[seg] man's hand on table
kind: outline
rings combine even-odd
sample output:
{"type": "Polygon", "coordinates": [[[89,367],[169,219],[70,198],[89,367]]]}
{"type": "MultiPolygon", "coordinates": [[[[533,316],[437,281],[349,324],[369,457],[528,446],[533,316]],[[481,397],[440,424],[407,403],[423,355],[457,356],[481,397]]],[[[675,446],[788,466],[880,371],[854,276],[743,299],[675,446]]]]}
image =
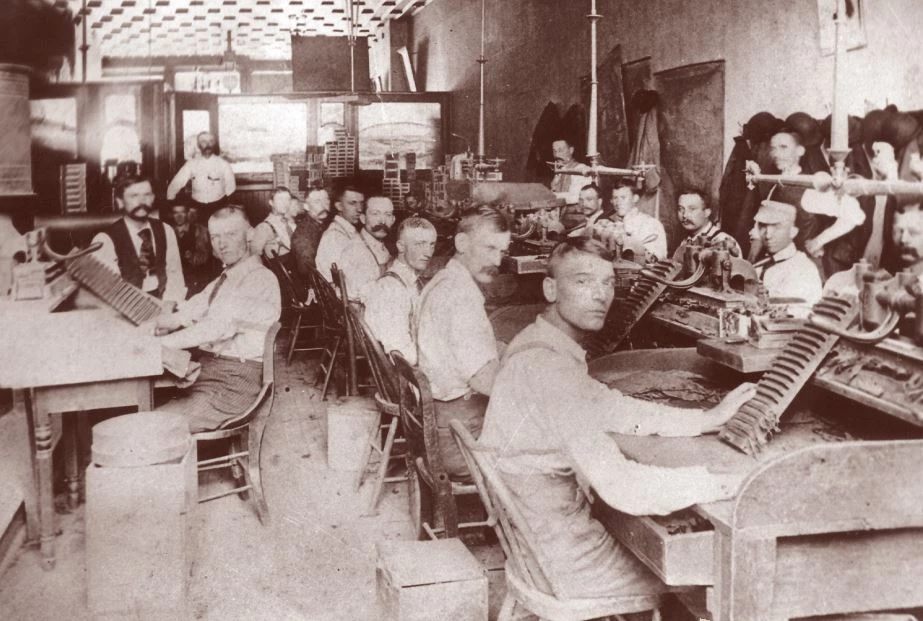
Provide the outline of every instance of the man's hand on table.
{"type": "Polygon", "coordinates": [[[717,432],[721,426],[739,410],[741,406],[752,398],[756,393],[756,386],[752,383],[743,383],[725,396],[719,404],[704,412],[707,424],[703,425],[702,433],[710,433],[717,432]]]}

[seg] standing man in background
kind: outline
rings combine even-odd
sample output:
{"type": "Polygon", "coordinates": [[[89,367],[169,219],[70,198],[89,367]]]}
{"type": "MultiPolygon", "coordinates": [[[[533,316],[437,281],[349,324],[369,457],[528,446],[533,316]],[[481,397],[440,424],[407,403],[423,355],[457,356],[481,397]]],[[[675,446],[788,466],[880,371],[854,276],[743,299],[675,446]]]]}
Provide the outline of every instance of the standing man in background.
{"type": "Polygon", "coordinates": [[[564,199],[567,205],[577,205],[581,188],[592,183],[592,179],[584,175],[589,171],[589,167],[574,160],[574,147],[564,138],[553,141],[552,148],[556,170],[574,171],[582,174],[563,174],[559,172],[555,174],[551,182],[551,189],[558,198],[564,199]]]}
{"type": "Polygon", "coordinates": [[[198,154],[183,165],[168,186],[166,196],[167,200],[173,201],[180,191],[191,182],[191,199],[200,212],[199,216],[206,221],[215,210],[223,205],[227,198],[231,196],[236,189],[236,180],[229,163],[216,153],[216,141],[214,135],[209,132],[202,132],[197,137],[198,154]]]}

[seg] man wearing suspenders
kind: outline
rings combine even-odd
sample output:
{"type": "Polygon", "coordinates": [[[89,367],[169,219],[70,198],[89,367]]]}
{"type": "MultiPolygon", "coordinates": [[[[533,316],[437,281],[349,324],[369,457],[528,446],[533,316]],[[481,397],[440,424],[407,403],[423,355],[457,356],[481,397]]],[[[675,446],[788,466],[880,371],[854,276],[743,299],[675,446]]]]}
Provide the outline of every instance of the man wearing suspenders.
{"type": "Polygon", "coordinates": [[[391,264],[392,256],[384,241],[388,236],[395,221],[393,204],[390,199],[380,196],[373,196],[368,199],[366,209],[359,217],[363,225],[358,237],[346,245],[337,264],[344,277],[350,299],[356,301],[363,301],[367,288],[381,276],[391,264]]]}
{"type": "Polygon", "coordinates": [[[412,365],[416,365],[417,357],[414,323],[418,311],[422,284],[418,277],[427,268],[434,252],[437,236],[434,225],[423,218],[412,217],[403,220],[398,229],[397,244],[398,255],[383,276],[369,286],[366,293],[364,318],[373,334],[380,342],[386,352],[397,351],[412,365]]]}

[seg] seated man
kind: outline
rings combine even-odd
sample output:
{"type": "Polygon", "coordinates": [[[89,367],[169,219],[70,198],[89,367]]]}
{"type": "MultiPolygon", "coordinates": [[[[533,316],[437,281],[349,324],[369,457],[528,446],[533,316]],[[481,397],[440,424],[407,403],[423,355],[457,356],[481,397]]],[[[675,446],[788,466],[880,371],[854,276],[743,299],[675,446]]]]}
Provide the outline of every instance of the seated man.
{"type": "Polygon", "coordinates": [[[343,250],[351,241],[359,239],[359,232],[358,227],[365,200],[364,194],[354,187],[349,185],[342,187],[334,203],[336,214],[321,237],[315,257],[316,270],[328,281],[332,282],[331,267],[335,262],[341,269],[340,258],[343,250]]]}
{"type": "Polygon", "coordinates": [[[690,188],[679,193],[677,214],[680,224],[687,233],[687,239],[692,239],[696,237],[702,237],[709,242],[725,242],[727,246],[734,256],[742,257],[741,249],[735,239],[727,233],[723,232],[720,228],[712,219],[712,211],[708,204],[705,193],[701,190],[690,188]]]}
{"type": "Polygon", "coordinates": [[[381,277],[391,264],[392,258],[390,251],[384,242],[390,233],[395,220],[393,202],[384,196],[373,196],[368,199],[365,211],[359,216],[363,226],[358,238],[351,241],[344,247],[337,267],[342,271],[350,300],[363,302],[367,288],[381,277]]]}
{"type": "Polygon", "coordinates": [[[594,182],[581,188],[578,200],[578,204],[581,214],[585,219],[583,224],[575,228],[568,233],[569,237],[591,236],[593,225],[602,217],[607,217],[603,209],[603,201],[599,189],[594,182]]]}
{"type": "MultiPolygon", "coordinates": [[[[607,431],[638,435],[692,436],[715,431],[756,391],[752,385],[744,385],[729,393],[718,406],[706,411],[677,408],[630,398],[589,376],[581,341],[586,334],[601,330],[614,296],[613,255],[597,240],[580,238],[564,240],[552,252],[542,290],[550,304],[547,310],[512,340],[504,355],[492,391],[480,443],[496,453],[498,470],[510,488],[542,556],[542,567],[558,597],[582,598],[654,593],[665,589],[659,580],[609,534],[604,526],[591,516],[589,501],[577,483],[567,446],[607,431]]],[[[732,496],[740,480],[732,476],[711,474],[701,468],[667,469],[642,465],[623,459],[618,462],[619,474],[638,514],[669,512],[699,502],[708,502],[732,496]]]]}
{"type": "Polygon", "coordinates": [[[795,240],[799,230],[795,225],[796,207],[790,204],[767,200],[763,202],[755,217],[758,234],[763,246],[770,253],[770,257],[753,265],[757,271],[771,298],[784,298],[803,301],[794,303],[789,306],[790,313],[801,318],[807,316],[811,307],[822,297],[822,281],[816,264],[803,252],[796,249],[795,240]]]}
{"type": "Polygon", "coordinates": [[[285,257],[291,252],[291,237],[296,227],[295,216],[300,210],[300,205],[287,188],[279,186],[273,189],[269,202],[271,212],[254,228],[250,246],[250,253],[256,256],[261,256],[266,258],[285,257]]]}
{"type": "Polygon", "coordinates": [[[157,321],[157,330],[171,332],[159,338],[163,346],[179,349],[199,348],[201,373],[181,397],[163,405],[160,409],[183,413],[189,416],[191,432],[214,429],[226,420],[240,415],[252,405],[261,387],[263,345],[267,329],[280,318],[280,293],[277,278],[262,263],[259,257],[248,254],[248,239],[252,230],[243,209],[235,206],[227,206],[216,211],[207,222],[214,254],[224,264],[224,271],[200,293],[180,304],[176,312],[161,315],[157,321]]]}
{"type": "Polygon", "coordinates": [[[574,171],[582,174],[568,174],[556,173],[552,179],[550,189],[559,198],[564,199],[567,205],[577,204],[581,188],[592,183],[592,179],[587,175],[590,171],[590,167],[580,163],[574,159],[574,148],[567,139],[556,139],[552,144],[553,155],[555,163],[561,170],[574,171]]]}
{"type": "Polygon", "coordinates": [[[418,312],[421,286],[419,277],[427,268],[435,250],[437,235],[434,225],[423,218],[411,217],[403,220],[398,229],[397,249],[398,255],[385,274],[367,289],[364,317],[372,333],[380,342],[385,352],[397,351],[412,365],[417,365],[417,352],[413,325],[418,312]]]}
{"type": "Polygon", "coordinates": [[[188,290],[187,297],[194,295],[203,289],[206,284],[212,279],[216,270],[213,269],[214,263],[209,240],[208,232],[205,226],[192,222],[189,218],[188,208],[184,204],[176,203],[171,209],[173,224],[178,243],[184,277],[188,290]]]}
{"type": "Polygon", "coordinates": [[[640,211],[637,206],[639,195],[637,187],[633,182],[625,182],[612,190],[612,204],[615,209],[615,217],[621,221],[624,227],[624,235],[632,240],[623,240],[619,243],[631,242],[643,246],[648,253],[658,260],[666,258],[667,254],[667,244],[665,231],[662,223],[655,218],[640,211]]]}
{"type": "Polygon", "coordinates": [[[485,297],[478,285],[490,283],[498,273],[501,260],[509,246],[511,239],[508,222],[499,211],[483,205],[461,216],[454,240],[456,252],[445,267],[435,275],[422,292],[417,327],[418,365],[430,382],[437,420],[439,443],[445,467],[450,476],[467,476],[467,467],[449,428],[449,420],[460,419],[476,438],[479,434],[487,402],[499,362],[499,356],[493,329],[484,308],[485,297]]]}
{"type": "Polygon", "coordinates": [[[315,260],[320,242],[330,211],[330,200],[327,191],[322,188],[317,188],[310,191],[306,198],[306,217],[302,218],[296,227],[291,239],[296,274],[304,280],[308,277],[311,269],[315,269],[315,260]]]}

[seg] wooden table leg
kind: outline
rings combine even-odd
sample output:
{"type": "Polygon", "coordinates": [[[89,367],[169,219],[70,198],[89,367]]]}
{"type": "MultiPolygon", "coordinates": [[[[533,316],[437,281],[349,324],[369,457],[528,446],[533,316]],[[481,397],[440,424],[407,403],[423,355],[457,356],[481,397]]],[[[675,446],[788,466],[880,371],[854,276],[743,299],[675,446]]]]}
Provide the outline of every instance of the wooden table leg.
{"type": "Polygon", "coordinates": [[[34,467],[35,487],[38,494],[39,538],[42,560],[42,567],[47,570],[52,569],[55,564],[55,522],[54,501],[52,485],[53,477],[52,463],[53,445],[53,432],[50,413],[42,407],[34,389],[29,389],[26,393],[27,416],[33,421],[34,437],[34,467]]]}
{"type": "Polygon", "coordinates": [[[72,413],[62,417],[62,428],[65,456],[65,483],[67,490],[67,504],[69,509],[73,510],[77,508],[79,504],[81,483],[80,468],[80,453],[78,437],[78,419],[87,416],[83,413],[72,413]]]}

